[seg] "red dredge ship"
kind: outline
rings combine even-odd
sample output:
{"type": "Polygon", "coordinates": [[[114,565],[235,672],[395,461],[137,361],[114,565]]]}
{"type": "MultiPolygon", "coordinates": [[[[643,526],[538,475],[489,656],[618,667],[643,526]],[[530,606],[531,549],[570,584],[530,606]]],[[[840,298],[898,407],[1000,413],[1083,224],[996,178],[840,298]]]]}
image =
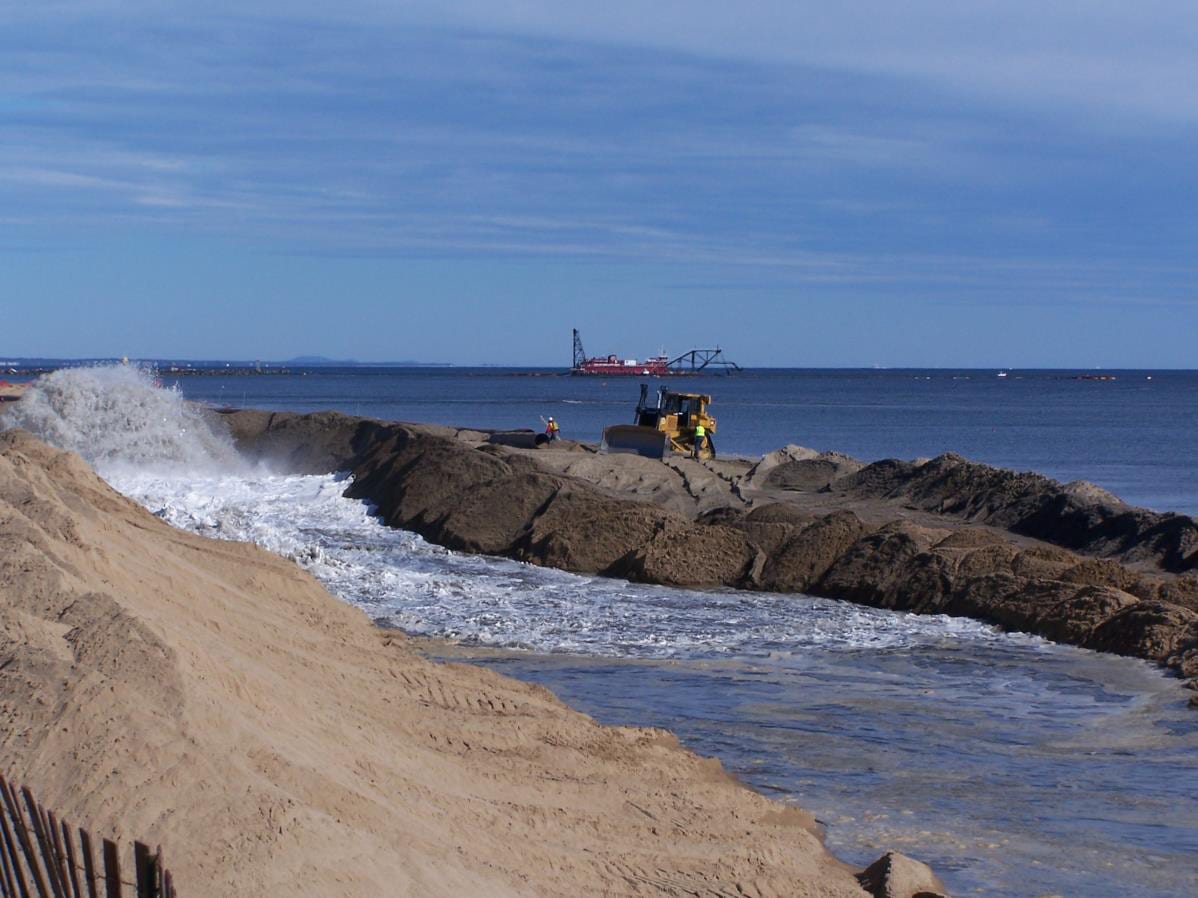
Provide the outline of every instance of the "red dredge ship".
{"type": "Polygon", "coordinates": [[[674,359],[662,354],[643,360],[623,359],[614,354],[603,357],[586,357],[579,332],[576,328],[573,332],[573,363],[570,373],[576,375],[621,376],[662,376],[692,374],[709,367],[723,370],[727,374],[741,369],[735,363],[724,359],[720,349],[693,349],[674,359]]]}
{"type": "Polygon", "coordinates": [[[574,348],[572,373],[583,375],[622,376],[664,376],[670,374],[668,356],[658,355],[643,361],[635,359],[620,359],[615,353],[604,357],[586,358],[579,332],[575,329],[573,333],[574,348]]]}

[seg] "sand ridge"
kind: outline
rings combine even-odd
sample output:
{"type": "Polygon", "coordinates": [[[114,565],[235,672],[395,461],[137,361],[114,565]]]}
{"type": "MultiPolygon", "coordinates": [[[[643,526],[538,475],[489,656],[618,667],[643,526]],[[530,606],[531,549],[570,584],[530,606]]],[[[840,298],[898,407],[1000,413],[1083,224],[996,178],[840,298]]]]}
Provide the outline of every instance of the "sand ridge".
{"type": "Polygon", "coordinates": [[[1198,688],[1198,523],[1186,516],[1132,508],[1090,484],[1059,484],[1041,475],[1002,470],[947,454],[931,460],[860,462],[843,455],[789,446],[757,459],[694,460],[675,456],[659,461],[626,454],[600,455],[594,447],[566,441],[534,447],[531,432],[491,432],[416,424],[391,424],[329,412],[302,414],[244,410],[220,415],[242,451],[298,472],[344,470],[353,473],[347,495],[374,503],[385,522],[455,550],[491,554],[562,569],[672,586],[719,587],[810,594],[890,609],[966,616],[1092,649],[1146,658],[1174,670],[1198,688]]]}
{"type": "Polygon", "coordinates": [[[296,565],[249,545],[211,541],[173,529],[105,485],[77,456],[53,450],[21,431],[0,434],[0,766],[34,788],[47,806],[94,831],[163,844],[182,895],[621,895],[862,896],[854,874],[824,850],[809,816],[769,801],[729,779],[716,762],[690,754],[663,730],[601,727],[542,690],[477,668],[428,662],[395,634],[378,631],[362,613],[337,601],[296,565]]]}

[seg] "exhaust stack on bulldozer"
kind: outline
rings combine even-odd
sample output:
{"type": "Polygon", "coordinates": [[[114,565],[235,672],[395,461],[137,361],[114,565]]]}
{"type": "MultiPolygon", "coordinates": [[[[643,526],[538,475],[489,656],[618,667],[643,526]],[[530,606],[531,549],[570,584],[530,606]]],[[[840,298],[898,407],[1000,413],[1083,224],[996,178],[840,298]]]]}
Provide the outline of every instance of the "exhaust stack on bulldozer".
{"type": "Polygon", "coordinates": [[[706,412],[712,397],[702,394],[675,392],[666,387],[659,388],[655,405],[650,404],[648,398],[648,384],[641,384],[640,399],[636,408],[633,425],[613,425],[604,429],[600,452],[631,453],[662,460],[668,452],[692,454],[694,450],[696,427],[702,425],[707,436],[700,451],[700,458],[715,458],[715,451],[711,436],[716,432],[716,420],[706,412]]]}

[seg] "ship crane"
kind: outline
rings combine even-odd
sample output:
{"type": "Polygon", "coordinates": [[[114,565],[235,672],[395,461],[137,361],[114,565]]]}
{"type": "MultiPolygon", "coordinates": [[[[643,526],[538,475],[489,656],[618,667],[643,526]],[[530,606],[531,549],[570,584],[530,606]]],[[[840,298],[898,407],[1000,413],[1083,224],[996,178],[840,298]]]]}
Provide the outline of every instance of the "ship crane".
{"type": "Polygon", "coordinates": [[[711,349],[693,349],[671,360],[668,364],[674,373],[695,373],[710,368],[720,368],[726,373],[742,370],[738,364],[723,357],[722,348],[716,347],[711,349]]]}
{"type": "Polygon", "coordinates": [[[663,352],[647,360],[623,359],[614,354],[603,357],[587,357],[578,329],[573,329],[573,350],[571,374],[580,375],[618,376],[625,375],[653,376],[689,375],[707,371],[719,370],[728,375],[741,370],[740,366],[724,357],[722,348],[694,348],[672,359],[663,352]]]}
{"type": "Polygon", "coordinates": [[[581,369],[587,360],[579,331],[575,328],[573,331],[573,359],[572,370],[577,371],[581,369]]]}

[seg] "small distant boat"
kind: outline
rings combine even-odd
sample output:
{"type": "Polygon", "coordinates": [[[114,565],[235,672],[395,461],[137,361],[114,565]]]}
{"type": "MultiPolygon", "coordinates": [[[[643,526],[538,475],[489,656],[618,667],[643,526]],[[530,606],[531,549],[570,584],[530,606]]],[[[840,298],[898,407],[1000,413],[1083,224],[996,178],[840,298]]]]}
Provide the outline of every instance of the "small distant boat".
{"type": "Polygon", "coordinates": [[[1008,376],[1008,372],[1004,371],[1001,371],[997,373],[997,377],[1001,378],[1005,378],[1008,376]]]}

